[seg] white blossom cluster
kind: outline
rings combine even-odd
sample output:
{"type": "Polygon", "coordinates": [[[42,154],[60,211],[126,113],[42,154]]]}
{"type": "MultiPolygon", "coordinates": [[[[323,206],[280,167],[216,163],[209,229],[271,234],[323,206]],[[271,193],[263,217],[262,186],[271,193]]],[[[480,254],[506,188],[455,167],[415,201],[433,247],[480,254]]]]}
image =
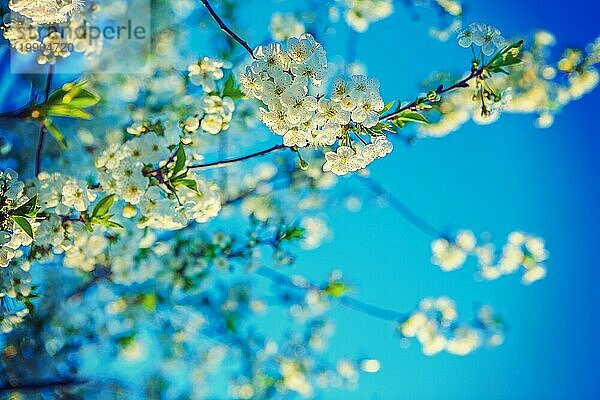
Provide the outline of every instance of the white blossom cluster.
{"type": "Polygon", "coordinates": [[[204,57],[197,62],[188,66],[188,76],[191,83],[196,86],[201,86],[205,93],[211,93],[216,92],[217,89],[216,82],[224,77],[224,69],[231,69],[231,63],[207,57],[204,57]]]}
{"type": "Polygon", "coordinates": [[[327,64],[325,49],[309,34],[304,34],[298,37],[288,38],[286,50],[278,43],[257,47],[254,52],[256,59],[239,77],[243,93],[263,101],[267,108],[261,108],[261,120],[275,133],[283,137],[284,146],[300,148],[312,146],[316,148],[332,146],[338,141],[338,150],[326,152],[326,161],[322,170],[341,175],[364,168],[374,160],[391,152],[392,145],[381,131],[366,134],[372,142],[368,143],[359,135],[365,134],[364,130],[375,127],[379,121],[379,114],[384,108],[384,103],[379,93],[379,82],[362,75],[352,76],[350,82],[340,78],[335,81],[332,96],[313,95],[311,90],[321,85],[326,76],[327,64]],[[360,145],[354,146],[351,134],[358,136],[361,141],[360,145]]]}
{"type": "MultiPolygon", "coordinates": [[[[64,250],[64,257],[63,262],[66,266],[83,271],[91,272],[95,269],[97,265],[109,265],[109,259],[106,253],[110,243],[108,238],[101,229],[94,229],[94,232],[90,232],[83,223],[78,222],[67,223],[65,229],[65,242],[62,247],[64,250]]],[[[51,247],[56,254],[60,252],[61,247],[51,247]]]]}
{"type": "MultiPolygon", "coordinates": [[[[564,107],[593,90],[600,81],[597,65],[600,61],[600,38],[589,44],[584,49],[570,48],[565,49],[560,59],[556,61],[550,58],[555,51],[550,48],[558,42],[554,35],[547,31],[541,30],[536,32],[530,40],[526,40],[518,56],[523,62],[510,66],[510,75],[496,74],[485,80],[488,86],[494,88],[494,95],[486,100],[487,115],[482,116],[481,107],[481,92],[474,93],[467,90],[454,91],[445,94],[443,100],[435,105],[429,123],[420,125],[418,129],[420,137],[441,137],[457,130],[469,120],[482,125],[496,122],[503,113],[536,114],[535,126],[539,128],[547,128],[553,125],[556,116],[564,107]],[[499,102],[495,95],[499,95],[499,102]]],[[[506,43],[495,28],[486,28],[491,32],[486,39],[483,34],[487,25],[473,24],[458,34],[459,44],[467,47],[481,43],[488,48],[487,53],[506,43]]]]}
{"type": "Polygon", "coordinates": [[[138,204],[146,192],[150,183],[149,178],[143,174],[144,165],[155,165],[169,157],[170,153],[165,139],[152,131],[131,139],[124,144],[112,144],[96,158],[95,165],[99,172],[100,185],[109,193],[113,193],[130,204],[134,205],[138,204]]]}
{"type": "Polygon", "coordinates": [[[19,248],[16,252],[14,260],[8,268],[3,268],[0,273],[0,299],[7,297],[11,298],[26,297],[32,293],[32,280],[30,272],[31,264],[23,255],[23,251],[19,248]]]}
{"type": "Polygon", "coordinates": [[[431,245],[432,255],[432,263],[438,266],[445,272],[454,270],[462,267],[468,257],[473,251],[476,245],[476,239],[473,233],[467,230],[460,230],[452,242],[444,238],[439,238],[434,240],[431,245]]]}
{"type": "Polygon", "coordinates": [[[373,161],[378,158],[384,157],[392,151],[394,145],[383,135],[375,136],[372,142],[364,146],[359,145],[354,148],[347,146],[339,146],[335,152],[330,151],[325,154],[326,163],[322,166],[324,171],[330,171],[337,175],[343,175],[366,167],[373,161]]]}
{"type": "Polygon", "coordinates": [[[70,15],[84,6],[86,0],[9,0],[9,8],[13,11],[29,19],[36,24],[52,24],[65,22],[70,15]]]}
{"type": "Polygon", "coordinates": [[[480,273],[483,278],[489,280],[493,280],[503,275],[511,274],[523,267],[524,272],[522,278],[523,284],[529,284],[538,280],[543,279],[546,275],[546,269],[543,263],[548,257],[548,252],[545,247],[545,243],[541,238],[521,232],[517,231],[509,234],[507,242],[503,247],[501,255],[497,260],[493,245],[487,244],[476,249],[476,255],[479,261],[480,267],[480,273]]]}
{"type": "MultiPolygon", "coordinates": [[[[6,268],[17,255],[18,249],[22,246],[28,246],[32,243],[32,239],[11,217],[10,211],[27,202],[29,199],[24,193],[24,183],[18,180],[18,175],[13,169],[7,169],[0,173],[0,267],[6,268]]],[[[33,219],[28,219],[34,231],[37,225],[33,219]]]]}
{"type": "Polygon", "coordinates": [[[501,34],[500,30],[492,26],[481,23],[472,23],[467,27],[459,31],[457,39],[460,46],[466,48],[476,45],[480,47],[483,54],[490,57],[496,50],[500,50],[506,46],[506,41],[501,34]]]}
{"type": "Polygon", "coordinates": [[[124,217],[131,218],[137,214],[137,210],[133,206],[137,206],[142,216],[138,223],[141,227],[150,226],[162,229],[179,229],[186,225],[192,220],[203,223],[216,216],[221,208],[219,188],[214,184],[206,181],[196,174],[189,173],[187,177],[195,182],[197,190],[181,185],[176,187],[176,194],[168,193],[162,188],[155,184],[151,184],[150,178],[144,174],[144,167],[152,168],[170,157],[170,153],[167,140],[153,132],[148,132],[120,144],[112,144],[96,157],[95,164],[98,171],[100,184],[103,190],[110,194],[114,194],[128,204],[124,209],[124,217]]]}
{"type": "Polygon", "coordinates": [[[528,284],[544,278],[547,272],[543,263],[549,256],[542,238],[517,231],[510,233],[499,258],[497,258],[494,246],[490,243],[478,243],[474,234],[467,230],[461,230],[452,238],[439,238],[434,240],[431,245],[432,253],[432,263],[438,266],[444,271],[451,271],[462,267],[469,256],[473,256],[478,260],[480,276],[486,280],[493,280],[503,275],[512,274],[522,267],[524,271],[521,282],[528,284]]]}
{"type": "Polygon", "coordinates": [[[437,298],[426,298],[421,301],[417,310],[412,313],[405,321],[399,324],[398,329],[403,338],[416,338],[421,344],[423,353],[429,356],[437,354],[444,350],[454,355],[467,355],[485,343],[495,347],[503,342],[502,328],[492,309],[485,305],[478,311],[478,325],[461,325],[457,323],[458,314],[455,302],[447,297],[439,297],[437,298]]]}
{"type": "Polygon", "coordinates": [[[25,308],[14,313],[9,315],[4,315],[0,316],[0,332],[5,333],[5,334],[10,332],[16,327],[24,322],[26,317],[29,313],[29,310],[25,308]]]}
{"type": "Polygon", "coordinates": [[[223,79],[225,75],[224,69],[231,69],[231,64],[221,60],[205,57],[197,62],[188,66],[188,76],[191,83],[202,88],[204,94],[200,99],[198,113],[183,120],[183,130],[184,136],[181,140],[188,145],[193,140],[192,135],[196,133],[200,128],[204,131],[214,135],[227,130],[232,119],[235,108],[234,102],[230,97],[222,96],[218,93],[217,82],[223,79]]]}
{"type": "MultiPolygon", "coordinates": [[[[107,261],[104,252],[109,244],[109,240],[101,229],[96,228],[92,233],[80,218],[81,213],[86,212],[98,197],[98,189],[90,189],[85,181],[58,173],[50,173],[42,172],[33,180],[31,191],[37,194],[40,210],[48,215],[40,221],[36,233],[35,244],[48,250],[46,256],[51,254],[64,255],[63,264],[69,267],[88,272],[93,270],[98,265],[105,265],[107,261]]],[[[51,260],[50,256],[45,260],[51,260]]]]}
{"type": "Polygon", "coordinates": [[[302,219],[300,224],[305,230],[303,238],[301,243],[301,247],[308,250],[318,248],[332,233],[324,219],[317,217],[307,216],[302,219]]]}
{"type": "Polygon", "coordinates": [[[346,23],[353,29],[359,32],[365,32],[371,23],[381,20],[389,16],[393,13],[393,0],[343,0],[344,16],[346,23]]]}
{"type": "Polygon", "coordinates": [[[198,132],[200,128],[205,132],[215,135],[228,129],[235,109],[235,104],[231,98],[205,94],[200,98],[200,107],[198,114],[189,117],[185,119],[183,125],[184,135],[182,139],[184,143],[189,143],[193,140],[192,135],[198,132]]]}
{"type": "Polygon", "coordinates": [[[39,65],[55,64],[58,59],[70,57],[72,51],[83,54],[86,58],[98,54],[103,50],[103,36],[95,37],[78,33],[86,30],[86,21],[92,18],[91,14],[97,9],[93,7],[87,9],[82,6],[86,3],[82,0],[64,1],[47,0],[19,1],[12,0],[11,9],[16,12],[9,20],[5,21],[1,27],[4,37],[17,52],[24,54],[36,54],[36,60],[39,65]],[[64,30],[60,32],[44,30],[44,25],[49,23],[60,23],[64,30]],[[51,8],[55,6],[60,8],[61,12],[54,12],[51,8]],[[48,5],[52,6],[47,13],[43,9],[48,5]],[[55,16],[56,21],[50,22],[51,16],[55,16]]]}
{"type": "Polygon", "coordinates": [[[97,195],[96,191],[90,189],[85,181],[59,173],[53,173],[41,172],[33,182],[34,186],[33,190],[38,196],[38,204],[44,212],[45,211],[52,209],[55,214],[61,216],[70,216],[74,211],[81,212],[86,211],[91,203],[96,199],[97,195]]]}
{"type": "Polygon", "coordinates": [[[24,19],[20,18],[13,18],[10,22],[5,22],[2,27],[3,37],[10,42],[11,46],[18,52],[23,54],[27,53],[25,49],[27,45],[40,44],[39,39],[40,35],[36,26],[24,19]]]}
{"type": "MultiPolygon", "coordinates": [[[[112,281],[122,284],[130,284],[134,282],[142,282],[155,275],[160,266],[155,257],[147,256],[143,263],[136,263],[134,259],[139,249],[144,249],[152,245],[155,240],[154,235],[138,229],[128,229],[109,232],[102,226],[95,226],[93,232],[89,231],[83,222],[78,220],[66,220],[52,213],[50,216],[41,222],[36,234],[35,242],[38,247],[46,248],[50,252],[57,255],[64,255],[62,262],[65,266],[85,272],[90,272],[101,266],[110,269],[112,281]]],[[[45,260],[53,260],[50,256],[45,260]]]]}

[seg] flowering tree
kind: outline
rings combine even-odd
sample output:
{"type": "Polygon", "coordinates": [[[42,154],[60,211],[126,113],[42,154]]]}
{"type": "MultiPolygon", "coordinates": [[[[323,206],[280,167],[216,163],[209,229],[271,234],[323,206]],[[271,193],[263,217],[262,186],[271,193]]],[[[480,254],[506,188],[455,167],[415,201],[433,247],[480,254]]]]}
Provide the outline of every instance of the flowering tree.
{"type": "Polygon", "coordinates": [[[352,51],[338,64],[327,58],[327,31],[345,22],[352,32],[362,32],[378,20],[389,17],[398,5],[390,0],[336,0],[306,4],[296,13],[275,13],[271,19],[269,40],[253,48],[238,32],[236,1],[153,1],[152,42],[137,54],[128,54],[85,29],[87,22],[134,12],[122,1],[11,0],[4,14],[3,34],[16,59],[41,64],[45,79],[29,75],[33,93],[25,106],[0,113],[0,122],[11,130],[1,149],[10,163],[0,173],[0,326],[2,330],[2,391],[39,391],[92,397],[106,391],[155,398],[195,398],[225,393],[234,398],[310,397],[324,387],[354,387],[360,372],[378,372],[379,361],[367,358],[330,359],[325,349],[333,328],[327,317],[330,307],[341,306],[394,323],[394,333],[403,341],[416,340],[426,356],[444,352],[463,356],[481,347],[502,344],[504,323],[490,306],[481,306],[472,322],[458,317],[455,303],[447,297],[415,299],[415,309],[398,311],[356,299],[339,270],[316,283],[292,268],[301,251],[318,247],[331,233],[320,211],[332,206],[355,207],[356,198],[341,202],[337,188],[345,174],[361,182],[371,197],[379,198],[431,238],[431,262],[446,272],[458,269],[471,257],[477,261],[479,278],[490,280],[519,272],[525,285],[545,277],[548,254],[541,237],[515,230],[498,252],[489,238],[466,229],[453,233],[438,230],[368,175],[379,158],[392,157],[394,144],[444,136],[471,119],[484,125],[496,121],[502,113],[535,113],[538,127],[548,127],[562,107],[594,88],[598,82],[599,39],[584,50],[567,49],[559,62],[550,61],[547,48],[555,43],[550,32],[538,32],[531,40],[505,39],[499,29],[479,22],[463,26],[462,6],[454,0],[415,2],[441,12],[447,26],[432,28],[431,34],[444,41],[456,30],[458,45],[467,49],[463,74],[434,73],[423,85],[423,92],[408,101],[383,99],[379,81],[364,74],[352,51]],[[124,65],[137,58],[146,61],[137,73],[102,73],[117,54],[124,65]],[[121,360],[133,362],[150,350],[155,360],[124,376],[121,360]],[[60,73],[60,67],[76,57],[86,66],[76,77],[60,73]],[[202,25],[199,46],[184,47],[188,26],[202,25]],[[260,313],[286,322],[276,329],[257,318],[260,313]],[[227,377],[227,388],[209,384],[212,376],[227,377]],[[38,142],[28,146],[25,131],[35,129],[38,142]],[[91,368],[87,361],[93,354],[105,368],[91,368]]]}

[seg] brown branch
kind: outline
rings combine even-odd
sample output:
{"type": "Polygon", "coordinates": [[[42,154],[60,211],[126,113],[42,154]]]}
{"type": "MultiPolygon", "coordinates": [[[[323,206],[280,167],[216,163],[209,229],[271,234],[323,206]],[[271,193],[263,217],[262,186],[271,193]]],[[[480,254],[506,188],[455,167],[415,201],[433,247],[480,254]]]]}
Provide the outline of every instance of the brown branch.
{"type": "Polygon", "coordinates": [[[112,273],[108,268],[104,268],[99,270],[97,274],[91,279],[78,288],[72,293],[67,297],[67,301],[70,301],[81,298],[87,291],[100,282],[107,281],[111,281],[111,277],[112,273]]]}
{"type": "MultiPolygon", "coordinates": [[[[44,121],[42,120],[40,123],[40,129],[35,161],[35,176],[37,177],[41,170],[41,160],[43,149],[45,136],[47,131],[44,121]]],[[[44,103],[48,100],[50,92],[51,84],[54,68],[54,64],[49,64],[45,90],[45,98],[44,103]]]]}
{"type": "Polygon", "coordinates": [[[200,0],[207,10],[213,19],[218,25],[223,32],[224,32],[243,47],[254,59],[255,57],[252,48],[248,44],[248,43],[241,38],[227,26],[214,10],[210,4],[208,0],[200,0]]]}
{"type": "Polygon", "coordinates": [[[432,225],[417,214],[393,194],[371,178],[363,177],[356,175],[360,181],[376,195],[385,199],[391,207],[394,210],[403,217],[406,221],[420,230],[432,238],[444,237],[444,233],[437,229],[432,225]]]}
{"type": "MultiPolygon", "coordinates": [[[[389,321],[401,321],[407,318],[408,314],[370,304],[347,295],[342,295],[338,297],[333,297],[343,306],[363,314],[379,319],[389,321]]],[[[256,270],[257,274],[266,278],[277,284],[307,290],[312,290],[323,291],[323,288],[306,280],[304,285],[295,282],[287,275],[271,268],[262,266],[256,270]]]]}
{"type": "MultiPolygon", "coordinates": [[[[484,73],[485,69],[484,67],[480,68],[475,68],[475,67],[471,69],[471,72],[466,77],[450,86],[445,88],[441,85],[434,91],[439,95],[443,94],[456,89],[469,87],[469,83],[472,79],[480,77],[484,73]]],[[[415,109],[418,105],[430,101],[422,98],[419,98],[414,101],[402,107],[395,111],[380,118],[381,121],[387,121],[392,119],[396,116],[407,110],[411,109],[415,109]]]]}
{"type": "Polygon", "coordinates": [[[283,144],[279,144],[267,149],[263,150],[243,156],[225,160],[202,164],[196,164],[188,166],[186,170],[199,169],[203,169],[218,168],[249,159],[265,155],[272,152],[289,148],[283,144]]]}
{"type": "Polygon", "coordinates": [[[66,378],[68,379],[58,380],[40,381],[17,383],[19,384],[14,385],[7,383],[1,386],[0,387],[0,392],[25,391],[37,391],[45,389],[56,388],[62,388],[79,385],[87,384],[89,381],[72,378],[70,379],[66,378]]]}

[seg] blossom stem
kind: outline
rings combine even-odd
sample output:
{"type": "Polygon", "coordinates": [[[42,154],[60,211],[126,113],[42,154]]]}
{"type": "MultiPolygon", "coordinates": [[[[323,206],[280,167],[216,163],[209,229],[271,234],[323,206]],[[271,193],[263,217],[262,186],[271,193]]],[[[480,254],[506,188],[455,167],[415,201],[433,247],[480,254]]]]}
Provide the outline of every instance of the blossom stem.
{"type": "Polygon", "coordinates": [[[0,120],[5,120],[24,119],[29,115],[29,111],[31,107],[31,104],[29,104],[25,106],[16,110],[5,112],[0,113],[0,120]]]}
{"type": "Polygon", "coordinates": [[[357,176],[360,181],[376,195],[384,198],[394,210],[400,214],[405,220],[432,238],[444,237],[444,233],[437,229],[413,211],[389,191],[371,178],[357,176]]]}
{"type": "Polygon", "coordinates": [[[224,32],[243,47],[254,59],[255,57],[253,51],[246,41],[245,41],[228,27],[214,10],[210,4],[208,0],[200,0],[207,10],[215,22],[219,25],[220,29],[224,32]]]}
{"type": "Polygon", "coordinates": [[[243,156],[230,159],[213,162],[212,163],[198,164],[188,166],[187,170],[198,169],[205,169],[218,168],[249,159],[265,155],[272,152],[289,148],[283,144],[279,144],[264,150],[263,150],[243,156]]]}
{"type": "Polygon", "coordinates": [[[0,386],[0,392],[25,391],[40,391],[41,389],[58,388],[62,388],[79,385],[83,385],[89,383],[88,381],[75,378],[70,379],[27,382],[19,383],[15,385],[7,384],[0,386]]]}
{"type": "MultiPolygon", "coordinates": [[[[340,304],[345,307],[372,317],[388,321],[401,321],[407,318],[407,314],[367,303],[363,301],[347,295],[342,295],[336,298],[340,304]]],[[[266,278],[279,285],[284,285],[306,290],[308,289],[312,290],[323,291],[323,289],[316,284],[306,281],[305,284],[295,283],[288,275],[271,268],[263,266],[256,270],[256,273],[266,278]]]]}
{"type": "MultiPolygon", "coordinates": [[[[43,119],[40,123],[40,129],[38,143],[36,152],[35,167],[35,176],[37,177],[41,170],[41,160],[46,132],[47,130],[43,119]]],[[[44,95],[45,98],[44,103],[48,100],[50,92],[53,73],[54,71],[54,64],[49,64],[44,95]]]]}
{"type": "MultiPolygon", "coordinates": [[[[472,68],[470,74],[466,76],[466,77],[450,86],[443,88],[445,87],[440,86],[435,92],[439,95],[449,92],[456,89],[469,87],[469,82],[473,79],[478,77],[482,75],[485,69],[482,67],[480,68],[472,68]]],[[[421,98],[419,98],[414,101],[402,107],[395,111],[380,118],[381,121],[387,121],[392,119],[396,116],[407,110],[412,109],[425,102],[429,102],[429,100],[421,98]]]]}

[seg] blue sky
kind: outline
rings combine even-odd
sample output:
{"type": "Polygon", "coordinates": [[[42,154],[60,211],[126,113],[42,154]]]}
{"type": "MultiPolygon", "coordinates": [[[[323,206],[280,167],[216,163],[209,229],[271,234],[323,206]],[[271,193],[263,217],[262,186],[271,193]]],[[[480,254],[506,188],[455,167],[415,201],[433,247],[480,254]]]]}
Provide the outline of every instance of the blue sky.
{"type": "MultiPolygon", "coordinates": [[[[356,295],[364,300],[407,311],[424,295],[447,295],[457,300],[463,317],[470,320],[475,304],[491,303],[506,319],[510,327],[505,344],[498,348],[484,349],[465,357],[446,355],[426,358],[414,342],[409,349],[402,349],[388,324],[344,309],[334,312],[338,334],[333,341],[333,351],[343,354],[353,350],[382,360],[382,368],[379,374],[363,376],[359,390],[350,398],[371,399],[598,399],[600,389],[592,383],[597,379],[600,329],[597,307],[600,303],[595,231],[600,219],[597,206],[600,195],[598,180],[600,140],[598,126],[589,119],[597,113],[598,90],[566,107],[549,130],[536,129],[531,115],[505,115],[494,125],[480,126],[470,123],[447,138],[424,140],[409,148],[398,143],[394,152],[373,168],[373,177],[439,228],[469,228],[477,232],[490,231],[500,246],[511,230],[519,229],[545,237],[551,255],[546,279],[525,288],[516,275],[493,282],[475,282],[473,264],[453,273],[444,273],[429,263],[429,238],[405,222],[393,210],[368,207],[350,217],[344,212],[331,212],[330,219],[336,239],[318,250],[299,257],[299,269],[319,278],[324,268],[341,268],[357,288],[356,295]]],[[[464,70],[466,53],[451,41],[444,44],[427,37],[425,22],[411,21],[401,7],[393,17],[376,24],[360,37],[356,56],[367,64],[369,74],[381,80],[383,97],[412,99],[419,81],[435,69],[464,70]],[[377,62],[382,48],[398,50],[386,52],[387,62],[377,62]]],[[[542,27],[557,35],[558,47],[586,45],[600,33],[592,16],[600,11],[600,6],[591,2],[543,2],[527,0],[495,2],[487,1],[467,2],[466,22],[479,21],[497,25],[507,37],[528,34],[542,27]]],[[[349,395],[343,393],[325,393],[323,399],[346,399],[349,395]]],[[[353,184],[355,190],[365,190],[359,185],[353,184]]]]}

